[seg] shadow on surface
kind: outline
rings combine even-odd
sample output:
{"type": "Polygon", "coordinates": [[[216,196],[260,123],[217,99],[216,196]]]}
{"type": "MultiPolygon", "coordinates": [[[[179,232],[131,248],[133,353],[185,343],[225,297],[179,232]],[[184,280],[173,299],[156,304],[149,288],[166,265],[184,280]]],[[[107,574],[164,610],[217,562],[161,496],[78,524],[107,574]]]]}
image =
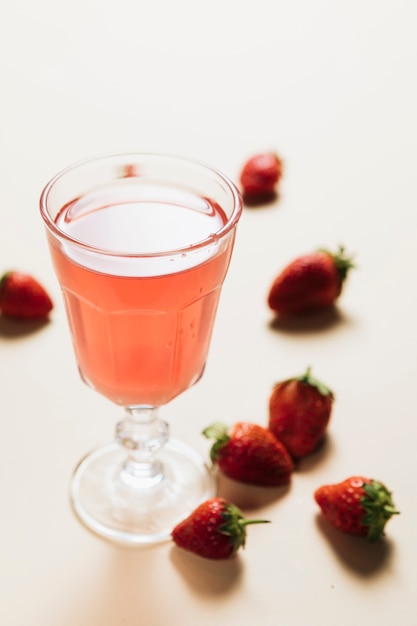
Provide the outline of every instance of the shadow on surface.
{"type": "Polygon", "coordinates": [[[220,560],[212,560],[204,558],[175,546],[173,546],[170,553],[171,560],[175,568],[187,583],[190,588],[201,595],[218,595],[226,593],[237,585],[241,577],[243,569],[243,565],[238,553],[228,559],[220,560]]]}
{"type": "Polygon", "coordinates": [[[382,568],[387,565],[393,554],[393,544],[385,537],[373,543],[369,542],[366,538],[351,536],[341,532],[332,527],[319,512],[316,517],[316,524],[320,531],[327,540],[333,549],[336,555],[344,565],[348,566],[351,570],[364,577],[373,575],[381,571],[382,568]]]}
{"type": "Polygon", "coordinates": [[[291,486],[291,482],[287,485],[279,487],[260,487],[237,482],[230,479],[219,472],[218,479],[218,495],[226,499],[246,511],[258,509],[275,502],[287,494],[291,486]]]}
{"type": "Polygon", "coordinates": [[[279,332],[294,333],[302,333],[317,332],[329,329],[340,325],[349,323],[351,320],[335,306],[333,306],[322,310],[309,313],[291,316],[277,316],[270,321],[269,326],[272,330],[279,332]]]}
{"type": "Polygon", "coordinates": [[[264,208],[273,206],[279,201],[280,197],[277,192],[273,191],[273,192],[266,194],[262,196],[255,197],[251,197],[243,194],[243,198],[244,206],[251,209],[264,208]]]}
{"type": "Polygon", "coordinates": [[[35,333],[50,323],[50,319],[42,320],[36,320],[32,321],[26,320],[13,320],[13,319],[0,316],[0,336],[11,340],[35,333]]]}
{"type": "Polygon", "coordinates": [[[303,473],[307,473],[313,470],[317,464],[322,463],[332,455],[334,454],[335,448],[334,440],[332,438],[329,433],[325,433],[315,450],[305,457],[295,460],[295,472],[300,474],[303,473]]]}

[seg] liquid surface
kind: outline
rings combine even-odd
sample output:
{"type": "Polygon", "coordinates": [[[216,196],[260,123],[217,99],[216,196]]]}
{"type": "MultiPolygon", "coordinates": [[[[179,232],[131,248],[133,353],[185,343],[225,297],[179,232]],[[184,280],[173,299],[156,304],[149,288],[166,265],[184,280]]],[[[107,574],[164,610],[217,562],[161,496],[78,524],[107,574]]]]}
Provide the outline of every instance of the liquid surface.
{"type": "Polygon", "coordinates": [[[163,252],[186,248],[205,240],[224,226],[226,219],[222,211],[207,200],[181,190],[163,187],[137,186],[116,187],[93,193],[74,201],[65,207],[59,214],[56,221],[58,227],[73,238],[90,246],[113,252],[137,255],[163,252]]]}

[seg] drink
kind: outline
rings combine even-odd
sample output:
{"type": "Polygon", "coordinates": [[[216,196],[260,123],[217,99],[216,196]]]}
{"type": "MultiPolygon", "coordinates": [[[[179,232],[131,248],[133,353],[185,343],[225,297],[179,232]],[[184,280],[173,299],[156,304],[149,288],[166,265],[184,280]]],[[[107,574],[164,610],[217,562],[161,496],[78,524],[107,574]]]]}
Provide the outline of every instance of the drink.
{"type": "Polygon", "coordinates": [[[82,377],[89,385],[114,402],[124,406],[165,404],[197,381],[203,372],[222,283],[226,274],[232,250],[233,237],[226,237],[221,241],[187,250],[189,243],[204,241],[223,227],[227,220],[220,206],[196,195],[161,186],[143,185],[127,180],[84,196],[65,205],[54,219],[57,227],[71,238],[94,246],[95,250],[73,245],[70,240],[60,242],[50,238],[54,266],[63,291],[77,360],[82,377]]]}
{"type": "Polygon", "coordinates": [[[123,414],[117,423],[114,441],[93,450],[80,461],[72,477],[70,495],[73,509],[86,526],[105,538],[133,545],[169,540],[173,526],[187,515],[200,503],[215,494],[216,482],[209,466],[190,446],[169,436],[169,424],[158,416],[158,408],[194,384],[203,373],[221,287],[229,265],[237,224],[242,212],[242,198],[233,183],[218,171],[199,163],[165,155],[135,153],[109,155],[79,162],[58,173],[45,187],[40,197],[40,208],[57,277],[62,289],[79,370],[84,381],[116,404],[124,406],[123,414]]]}

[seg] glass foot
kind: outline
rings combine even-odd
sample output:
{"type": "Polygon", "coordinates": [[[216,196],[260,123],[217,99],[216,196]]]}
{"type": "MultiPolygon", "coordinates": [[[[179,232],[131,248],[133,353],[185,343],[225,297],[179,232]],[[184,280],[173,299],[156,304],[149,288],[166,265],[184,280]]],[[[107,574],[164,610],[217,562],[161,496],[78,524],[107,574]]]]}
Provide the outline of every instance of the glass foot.
{"type": "Polygon", "coordinates": [[[137,480],[129,472],[127,477],[124,468],[126,464],[126,450],[116,442],[99,448],[88,455],[79,463],[73,475],[70,494],[72,507],[80,520],[91,530],[99,535],[117,542],[132,545],[146,545],[168,540],[175,525],[184,518],[204,500],[214,496],[216,491],[216,483],[213,473],[196,451],[184,443],[171,438],[158,453],[158,460],[161,464],[163,470],[155,476],[144,479],[140,475],[137,480]]]}

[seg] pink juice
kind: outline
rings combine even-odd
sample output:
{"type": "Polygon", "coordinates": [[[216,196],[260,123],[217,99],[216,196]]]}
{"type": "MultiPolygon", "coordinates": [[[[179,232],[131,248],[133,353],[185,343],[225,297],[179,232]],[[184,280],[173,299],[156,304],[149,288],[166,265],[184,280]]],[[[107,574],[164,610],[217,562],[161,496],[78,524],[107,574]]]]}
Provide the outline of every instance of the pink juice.
{"type": "Polygon", "coordinates": [[[57,227],[70,237],[102,251],[98,252],[65,239],[61,241],[49,236],[53,262],[63,292],[75,351],[81,375],[89,385],[117,404],[128,406],[144,404],[158,406],[166,403],[196,382],[203,372],[221,288],[228,266],[233,245],[234,231],[217,241],[215,237],[206,245],[188,250],[186,246],[205,240],[224,226],[226,218],[220,207],[187,192],[179,192],[170,188],[146,186],[140,189],[129,181],[76,200],[63,207],[55,219],[57,227]]]}

